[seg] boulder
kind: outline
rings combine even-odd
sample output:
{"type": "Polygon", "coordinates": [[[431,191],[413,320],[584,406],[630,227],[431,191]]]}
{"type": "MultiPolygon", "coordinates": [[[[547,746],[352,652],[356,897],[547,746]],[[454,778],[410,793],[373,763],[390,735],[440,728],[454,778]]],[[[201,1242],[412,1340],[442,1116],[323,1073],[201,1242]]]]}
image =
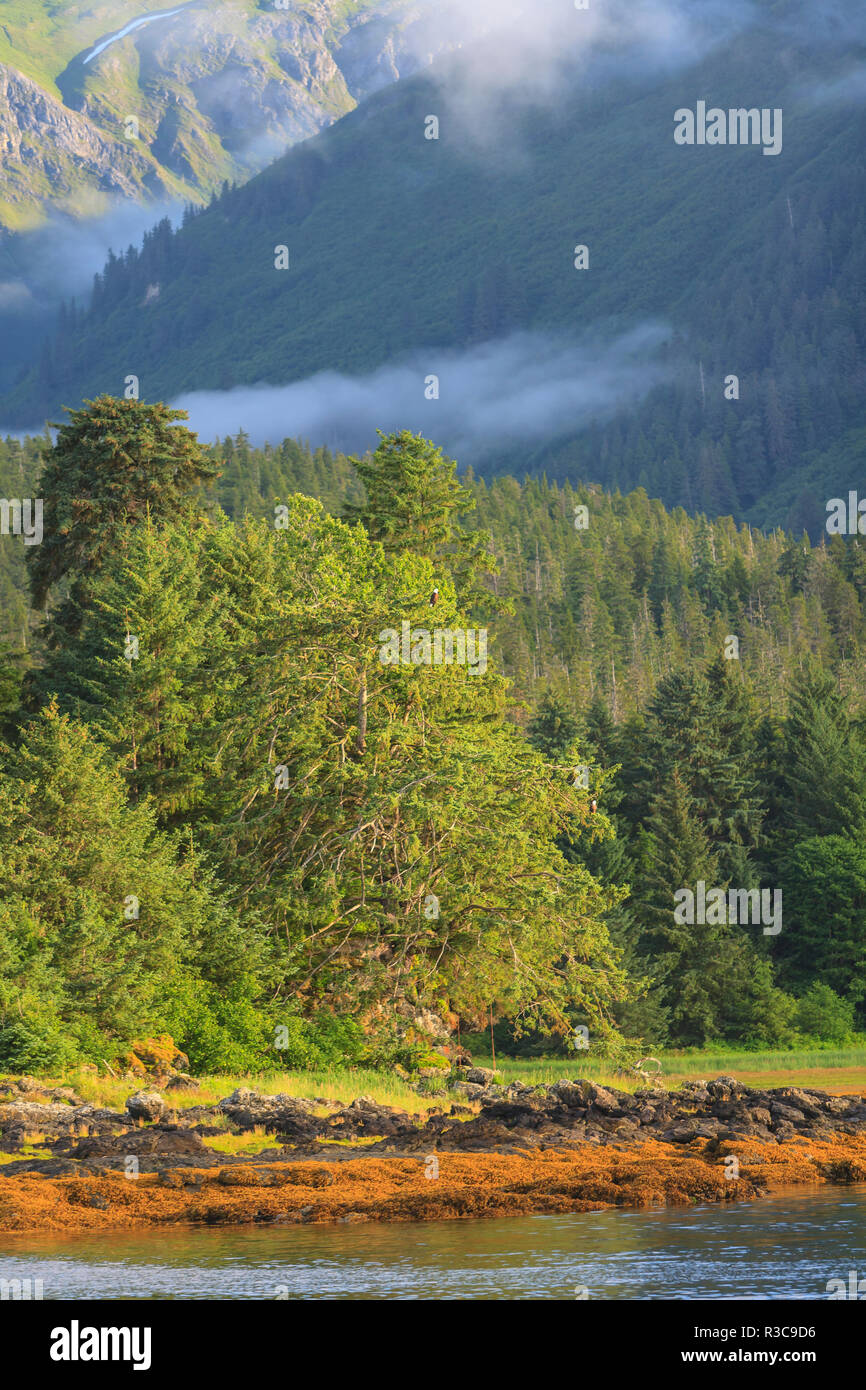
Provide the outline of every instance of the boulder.
{"type": "Polygon", "coordinates": [[[169,1111],[169,1107],[163,1098],[158,1092],[142,1090],[134,1093],[126,1100],[126,1110],[132,1119],[142,1121],[154,1121],[162,1119],[169,1111]]]}
{"type": "Polygon", "coordinates": [[[748,1088],[732,1076],[724,1075],[716,1078],[705,1085],[710,1096],[716,1100],[726,1101],[743,1097],[748,1093],[748,1088]]]}
{"type": "Polygon", "coordinates": [[[185,1073],[180,1072],[170,1077],[165,1086],[165,1090],[192,1090],[199,1089],[200,1083],[191,1076],[185,1073]]]}
{"type": "Polygon", "coordinates": [[[157,1125],[139,1132],[113,1136],[93,1136],[81,1139],[69,1153],[68,1157],[91,1161],[104,1158],[149,1155],[168,1156],[205,1154],[207,1150],[199,1134],[192,1130],[157,1125]]]}
{"type": "Polygon", "coordinates": [[[65,1104],[40,1103],[23,1101],[0,1105],[0,1131],[7,1137],[13,1133],[26,1134],[42,1133],[49,1137],[55,1137],[59,1134],[68,1132],[70,1126],[78,1122],[78,1112],[65,1104]]]}
{"type": "Polygon", "coordinates": [[[484,1087],[495,1081],[496,1071],[481,1067],[472,1067],[466,1071],[465,1079],[468,1083],[484,1087]]]}
{"type": "Polygon", "coordinates": [[[801,1125],[805,1122],[805,1118],[803,1114],[800,1110],[788,1105],[776,1103],[772,1103],[770,1107],[771,1113],[774,1119],[788,1122],[795,1125],[801,1125]]]}
{"type": "Polygon", "coordinates": [[[550,1088],[550,1093],[561,1103],[571,1109],[584,1109],[586,1104],[583,1090],[580,1084],[567,1079],[561,1079],[553,1084],[550,1088]]]}
{"type": "Polygon", "coordinates": [[[484,1086],[466,1081],[459,1081],[454,1084],[453,1089],[457,1094],[461,1095],[470,1100],[480,1100],[484,1093],[484,1086]]]}
{"type": "Polygon", "coordinates": [[[415,1028],[420,1032],[440,1041],[447,1042],[451,1036],[451,1031],[446,1022],[438,1015],[430,1010],[420,1010],[414,1014],[413,1021],[415,1028]]]}
{"type": "Polygon", "coordinates": [[[587,1081],[581,1082],[586,1103],[605,1113],[612,1114],[619,1113],[622,1108],[621,1102],[622,1098],[612,1091],[587,1081]]]}

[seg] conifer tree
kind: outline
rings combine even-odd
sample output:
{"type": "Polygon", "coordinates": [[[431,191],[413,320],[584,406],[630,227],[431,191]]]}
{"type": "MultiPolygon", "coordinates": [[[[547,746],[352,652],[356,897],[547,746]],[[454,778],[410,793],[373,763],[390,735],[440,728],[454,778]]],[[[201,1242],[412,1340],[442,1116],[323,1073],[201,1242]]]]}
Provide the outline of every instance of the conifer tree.
{"type": "Polygon", "coordinates": [[[693,808],[683,778],[676,772],[656,800],[641,840],[642,865],[634,908],[643,926],[643,946],[654,983],[649,995],[666,1023],[670,1038],[681,1044],[700,1046],[712,1038],[761,1036],[779,1014],[780,1004],[773,989],[768,966],[754,954],[741,926],[709,921],[687,921],[681,903],[673,897],[678,890],[687,889],[696,895],[698,883],[720,888],[718,864],[708,838],[693,808]]]}
{"type": "Polygon", "coordinates": [[[217,474],[193,433],[175,423],[188,417],[186,413],[163,405],[102,396],[69,413],[69,420],[58,426],[57,442],[47,451],[41,485],[44,498],[44,540],[29,551],[27,558],[34,607],[43,609],[50,591],[65,579],[72,601],[55,616],[51,640],[57,642],[66,626],[80,622],[93,580],[109,556],[125,548],[131,529],[149,515],[154,523],[177,518],[188,509],[194,490],[217,474]]]}
{"type": "Polygon", "coordinates": [[[82,1057],[96,1060],[147,1032],[174,1031],[181,1047],[183,1022],[177,1003],[207,978],[224,991],[256,971],[259,945],[251,927],[243,934],[200,856],[157,828],[151,805],[127,806],[121,773],[90,730],[67,719],[51,706],[26,729],[20,746],[0,754],[0,1058],[5,1064],[52,1066],[82,1057]]]}
{"type": "Polygon", "coordinates": [[[371,455],[351,460],[364,486],[366,496],[363,503],[346,502],[343,514],[346,520],[360,522],[372,540],[381,542],[387,552],[409,551],[433,562],[435,575],[444,564],[466,602],[479,597],[478,575],[496,570],[489,551],[490,536],[486,531],[467,532],[460,524],[460,517],[476,508],[474,491],[461,485],[456,476],[456,464],[431,442],[405,430],[386,436],[380,431],[380,443],[371,455]]]}
{"type": "MultiPolygon", "coordinates": [[[[55,698],[60,710],[92,726],[122,762],[132,796],[152,796],[164,824],[195,805],[213,752],[206,747],[205,734],[221,694],[215,679],[220,630],[212,589],[207,528],[168,523],[158,530],[148,516],[129,538],[125,550],[111,559],[93,580],[89,600],[62,646],[48,653],[43,667],[34,675],[33,684],[44,702],[55,698]]],[[[225,696],[230,678],[223,669],[219,681],[225,696]]]]}

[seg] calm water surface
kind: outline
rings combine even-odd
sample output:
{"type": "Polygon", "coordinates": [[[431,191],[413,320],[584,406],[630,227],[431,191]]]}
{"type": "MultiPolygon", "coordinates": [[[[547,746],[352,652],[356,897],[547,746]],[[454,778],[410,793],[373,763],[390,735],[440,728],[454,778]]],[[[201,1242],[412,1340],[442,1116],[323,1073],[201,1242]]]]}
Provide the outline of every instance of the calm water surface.
{"type": "Polygon", "coordinates": [[[802,1190],[725,1208],[706,1206],[687,1210],[625,1211],[432,1223],[319,1227],[202,1229],[190,1228],[81,1236],[0,1236],[0,1278],[42,1279],[45,1299],[326,1299],[458,1300],[573,1299],[581,1287],[594,1299],[826,1299],[828,1278],[847,1278],[850,1269],[866,1277],[866,1185],[802,1190]]]}

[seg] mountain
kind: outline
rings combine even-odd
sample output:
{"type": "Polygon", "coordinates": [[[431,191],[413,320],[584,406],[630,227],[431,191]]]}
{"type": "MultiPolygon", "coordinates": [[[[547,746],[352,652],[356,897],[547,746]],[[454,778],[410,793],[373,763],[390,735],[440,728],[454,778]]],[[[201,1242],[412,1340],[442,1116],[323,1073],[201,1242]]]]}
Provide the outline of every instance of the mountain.
{"type": "Polygon", "coordinates": [[[267,0],[233,0],[215,5],[201,0],[156,11],[111,0],[94,5],[50,3],[46,0],[0,0],[0,141],[5,152],[0,182],[0,225],[22,230],[56,210],[91,216],[113,199],[202,201],[224,181],[241,182],[297,140],[303,140],[342,116],[368,93],[429,61],[449,39],[423,18],[423,6],[410,0],[285,0],[279,7],[267,0]]]}
{"type": "MultiPolygon", "coordinates": [[[[430,69],[374,94],[352,112],[172,231],[167,222],[150,234],[139,251],[109,260],[87,307],[72,307],[41,359],[0,402],[0,419],[23,427],[99,391],[121,394],[128,373],[138,376],[146,400],[261,383],[284,385],[326,370],[366,375],[413,354],[418,361],[464,353],[523,329],[563,340],[628,332],[648,323],[667,324],[658,363],[661,379],[631,411],[593,421],[585,409],[563,426],[561,400],[532,440],[501,438],[476,465],[481,473],[534,471],[625,488],[641,486],[670,506],[819,530],[826,498],[855,485],[850,468],[863,457],[866,260],[863,73],[866,34],[833,6],[819,18],[797,0],[758,6],[749,20],[685,52],[660,54],[645,65],[619,43],[602,42],[590,57],[563,52],[554,80],[517,87],[507,35],[440,58],[430,69]],[[675,113],[699,103],[783,112],[781,151],[676,144],[675,113]],[[574,269],[575,244],[589,247],[589,270],[574,269]],[[430,113],[439,113],[439,139],[425,139],[430,113]],[[274,268],[278,246],[286,247],[289,270],[274,268]],[[725,382],[738,377],[739,399],[726,399],[725,382]]],[[[419,418],[405,422],[443,438],[434,404],[423,416],[423,371],[417,367],[419,418]]]]}

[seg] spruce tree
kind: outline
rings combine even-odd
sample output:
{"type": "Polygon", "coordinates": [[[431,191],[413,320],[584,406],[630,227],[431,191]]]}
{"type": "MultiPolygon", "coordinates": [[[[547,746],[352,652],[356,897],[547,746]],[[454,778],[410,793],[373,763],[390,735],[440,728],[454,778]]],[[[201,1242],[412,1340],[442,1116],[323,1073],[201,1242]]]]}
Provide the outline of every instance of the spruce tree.
{"type": "Polygon", "coordinates": [[[176,520],[189,509],[195,490],[217,474],[192,432],[176,424],[188,414],[163,405],[102,396],[69,413],[70,419],[59,426],[56,442],[47,450],[41,485],[44,498],[44,540],[27,554],[33,605],[42,610],[52,589],[65,580],[71,601],[55,614],[49,628],[49,641],[56,645],[65,630],[79,623],[95,577],[111,555],[124,550],[131,530],[149,515],[154,524],[168,518],[176,520]]]}

